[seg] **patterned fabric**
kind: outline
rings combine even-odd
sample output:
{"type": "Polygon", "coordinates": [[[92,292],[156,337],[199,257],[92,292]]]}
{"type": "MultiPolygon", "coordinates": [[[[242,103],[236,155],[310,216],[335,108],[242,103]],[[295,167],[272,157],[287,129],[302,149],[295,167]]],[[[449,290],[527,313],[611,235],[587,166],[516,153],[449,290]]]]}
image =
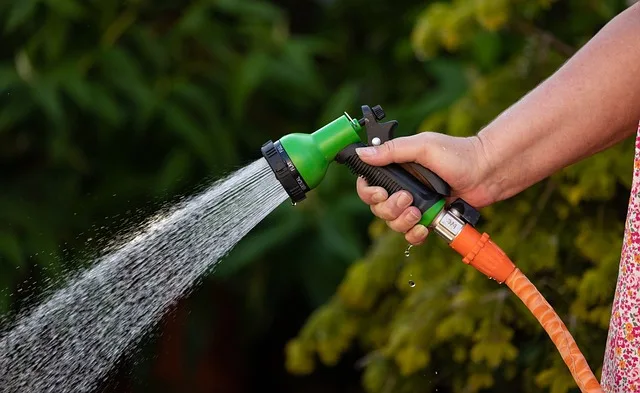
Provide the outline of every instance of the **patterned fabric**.
{"type": "Polygon", "coordinates": [[[640,124],[636,138],[633,181],[630,195],[617,284],[612,308],[612,312],[602,372],[601,385],[605,393],[640,392],[640,317],[639,313],[640,303],[640,155],[640,124]]]}

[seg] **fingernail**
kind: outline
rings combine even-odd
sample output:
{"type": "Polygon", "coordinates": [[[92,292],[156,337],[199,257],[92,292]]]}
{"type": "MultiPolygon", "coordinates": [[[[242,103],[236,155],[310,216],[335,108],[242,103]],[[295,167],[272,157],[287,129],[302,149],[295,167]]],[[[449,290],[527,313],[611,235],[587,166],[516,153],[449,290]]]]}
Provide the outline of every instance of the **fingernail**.
{"type": "Polygon", "coordinates": [[[418,214],[419,210],[417,213],[416,209],[410,209],[409,213],[409,217],[408,217],[410,222],[414,222],[419,220],[421,216],[418,214]]]}
{"type": "Polygon", "coordinates": [[[377,150],[376,148],[372,147],[366,147],[362,148],[357,148],[355,149],[356,153],[360,156],[372,156],[376,154],[377,150]]]}
{"type": "Polygon", "coordinates": [[[407,193],[403,192],[399,197],[397,201],[397,206],[401,208],[404,208],[409,206],[411,202],[411,198],[407,193]]]}
{"type": "Polygon", "coordinates": [[[373,202],[379,203],[384,201],[385,200],[385,196],[384,194],[377,192],[379,193],[375,193],[372,197],[373,202]]]}
{"type": "Polygon", "coordinates": [[[429,233],[429,230],[423,225],[417,224],[419,225],[416,225],[414,230],[414,234],[419,241],[421,242],[426,238],[429,233]]]}

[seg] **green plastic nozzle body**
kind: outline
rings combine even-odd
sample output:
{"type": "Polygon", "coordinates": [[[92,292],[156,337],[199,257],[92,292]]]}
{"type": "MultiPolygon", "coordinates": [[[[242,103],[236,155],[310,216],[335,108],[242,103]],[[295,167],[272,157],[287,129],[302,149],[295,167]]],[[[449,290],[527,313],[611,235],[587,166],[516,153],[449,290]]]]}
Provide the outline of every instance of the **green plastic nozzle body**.
{"type": "Polygon", "coordinates": [[[283,136],[279,141],[307,186],[311,189],[317,187],[325,175],[330,164],[339,152],[347,146],[362,140],[364,131],[360,124],[345,114],[310,134],[294,133],[283,136]]]}

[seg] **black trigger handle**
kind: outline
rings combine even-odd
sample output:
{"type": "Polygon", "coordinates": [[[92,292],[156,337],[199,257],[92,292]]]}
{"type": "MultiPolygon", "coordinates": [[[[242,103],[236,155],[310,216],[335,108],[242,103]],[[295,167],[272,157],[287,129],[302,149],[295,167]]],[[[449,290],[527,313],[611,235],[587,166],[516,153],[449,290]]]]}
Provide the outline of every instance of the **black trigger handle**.
{"type": "MultiPolygon", "coordinates": [[[[397,120],[393,120],[383,123],[379,122],[386,116],[384,111],[379,104],[371,108],[367,105],[362,105],[361,109],[364,117],[359,122],[366,129],[367,141],[367,145],[380,145],[394,138],[394,132],[398,124],[397,120]]],[[[451,188],[449,184],[432,171],[416,163],[406,163],[401,165],[406,170],[419,180],[423,184],[439,194],[445,196],[450,196],[451,192],[451,188]]]]}
{"type": "Polygon", "coordinates": [[[380,105],[377,105],[371,108],[367,105],[363,105],[361,108],[363,115],[363,117],[360,121],[361,126],[365,127],[367,138],[367,144],[372,146],[376,145],[380,145],[392,139],[396,128],[398,126],[398,122],[394,120],[382,123],[380,121],[386,116],[380,105]]]}
{"type": "Polygon", "coordinates": [[[369,185],[383,187],[390,195],[403,190],[407,191],[412,195],[413,199],[412,205],[417,207],[423,214],[435,204],[442,200],[442,196],[428,187],[425,187],[416,177],[409,173],[397,164],[391,164],[383,166],[372,166],[362,161],[355,151],[356,148],[365,146],[363,143],[359,142],[347,146],[336,155],[336,162],[347,165],[353,173],[363,177],[367,181],[369,185]]]}
{"type": "Polygon", "coordinates": [[[429,187],[436,192],[444,196],[451,196],[451,188],[449,184],[436,174],[430,170],[417,163],[403,163],[402,166],[422,183],[429,187]]]}

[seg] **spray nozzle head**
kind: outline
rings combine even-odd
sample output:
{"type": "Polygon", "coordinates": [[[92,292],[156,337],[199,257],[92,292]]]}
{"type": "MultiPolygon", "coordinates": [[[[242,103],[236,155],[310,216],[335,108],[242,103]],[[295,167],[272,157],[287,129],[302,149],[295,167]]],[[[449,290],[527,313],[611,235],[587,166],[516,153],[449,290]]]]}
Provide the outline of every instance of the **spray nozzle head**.
{"type": "Polygon", "coordinates": [[[352,119],[346,112],[330,123],[310,134],[294,133],[286,135],[275,142],[269,141],[262,146],[262,154],[271,167],[276,177],[280,182],[294,203],[305,199],[305,193],[316,187],[322,180],[330,163],[335,160],[336,155],[348,146],[357,143],[366,143],[370,145],[379,145],[393,138],[393,133],[398,124],[398,121],[379,122],[386,116],[380,104],[372,108],[363,104],[362,109],[363,117],[359,120],[352,119]]]}
{"type": "Polygon", "coordinates": [[[269,141],[262,146],[261,151],[263,156],[267,161],[275,175],[291,199],[292,203],[296,203],[304,199],[309,187],[304,180],[293,163],[279,140],[275,142],[269,141]]]}
{"type": "MultiPolygon", "coordinates": [[[[355,121],[346,113],[311,134],[295,133],[287,134],[276,142],[268,141],[262,148],[262,154],[268,162],[277,178],[285,189],[294,203],[303,200],[308,191],[317,187],[324,177],[330,163],[334,161],[340,152],[346,149],[364,145],[378,146],[394,138],[394,133],[398,125],[396,120],[382,122],[386,115],[381,106],[377,105],[372,108],[367,105],[361,105],[363,118],[355,121]]],[[[401,163],[402,167],[421,183],[437,194],[443,196],[450,196],[450,186],[436,174],[416,163],[401,163]]]]}
{"type": "Polygon", "coordinates": [[[294,203],[303,200],[308,191],[318,186],[324,177],[329,165],[335,158],[337,154],[347,146],[362,141],[363,129],[359,121],[353,119],[346,113],[311,134],[295,133],[287,134],[275,142],[269,141],[262,146],[262,154],[271,167],[276,177],[280,182],[294,203]]]}

